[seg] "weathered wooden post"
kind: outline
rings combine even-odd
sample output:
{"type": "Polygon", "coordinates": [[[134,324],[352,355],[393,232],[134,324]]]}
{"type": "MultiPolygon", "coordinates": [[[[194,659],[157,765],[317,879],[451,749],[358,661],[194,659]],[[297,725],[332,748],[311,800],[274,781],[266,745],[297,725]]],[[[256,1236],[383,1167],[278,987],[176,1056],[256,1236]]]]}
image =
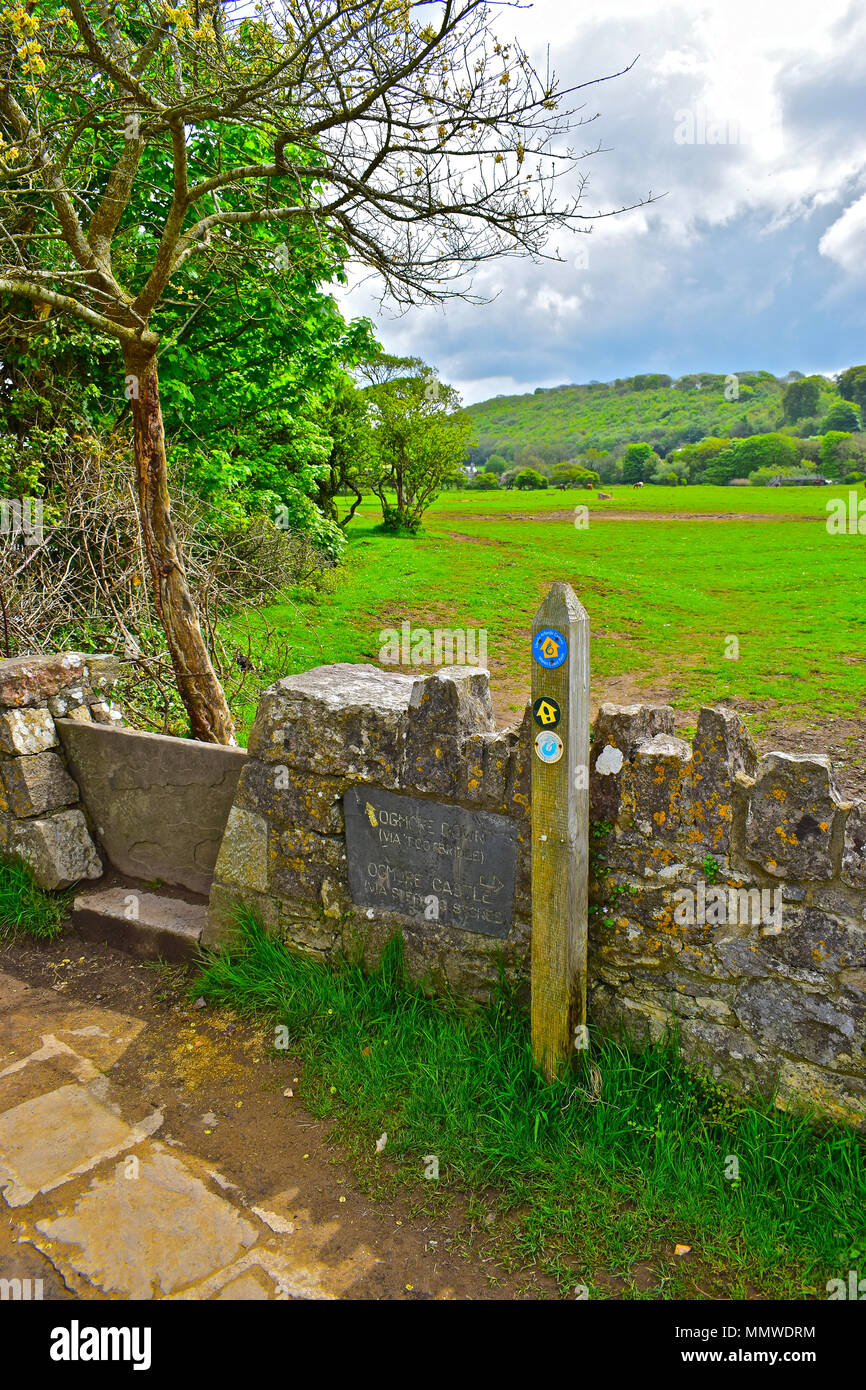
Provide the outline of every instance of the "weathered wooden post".
{"type": "Polygon", "coordinates": [[[587,949],[589,793],[589,618],[568,583],[555,582],[536,613],[532,629],[532,713],[537,730],[532,753],[531,796],[532,859],[531,1026],[533,1054],[548,1081],[576,1047],[585,1046],[587,949]]]}

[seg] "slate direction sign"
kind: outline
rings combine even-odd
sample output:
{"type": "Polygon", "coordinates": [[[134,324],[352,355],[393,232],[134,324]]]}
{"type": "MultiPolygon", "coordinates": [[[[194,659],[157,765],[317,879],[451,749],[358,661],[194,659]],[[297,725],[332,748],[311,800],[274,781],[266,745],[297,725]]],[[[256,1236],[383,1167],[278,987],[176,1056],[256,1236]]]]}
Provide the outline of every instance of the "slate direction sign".
{"type": "Polygon", "coordinates": [[[344,802],[349,883],[355,905],[401,914],[422,922],[435,922],[491,936],[506,937],[512,924],[517,848],[517,826],[508,817],[394,793],[367,786],[356,786],[346,791],[344,802]]]}

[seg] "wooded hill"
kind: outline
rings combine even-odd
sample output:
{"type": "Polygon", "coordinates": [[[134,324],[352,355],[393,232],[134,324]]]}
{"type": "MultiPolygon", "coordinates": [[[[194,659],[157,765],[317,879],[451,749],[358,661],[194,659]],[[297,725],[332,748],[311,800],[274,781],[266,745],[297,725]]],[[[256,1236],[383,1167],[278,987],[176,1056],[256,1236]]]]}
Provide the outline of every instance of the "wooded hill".
{"type": "MultiPolygon", "coordinates": [[[[496,453],[512,464],[534,466],[579,458],[591,450],[620,453],[629,443],[647,441],[661,458],[685,443],[693,443],[710,436],[741,438],[786,427],[783,394],[792,381],[802,376],[796,371],[781,379],[766,371],[745,371],[729,377],[717,374],[692,374],[675,380],[663,374],[647,374],[613,381],[539,388],[532,394],[498,397],[467,407],[475,425],[477,444],[469,451],[470,461],[478,467],[496,453]]],[[[834,382],[822,380],[815,417],[798,419],[794,431],[799,437],[820,432],[821,419],[839,398],[834,382]]]]}

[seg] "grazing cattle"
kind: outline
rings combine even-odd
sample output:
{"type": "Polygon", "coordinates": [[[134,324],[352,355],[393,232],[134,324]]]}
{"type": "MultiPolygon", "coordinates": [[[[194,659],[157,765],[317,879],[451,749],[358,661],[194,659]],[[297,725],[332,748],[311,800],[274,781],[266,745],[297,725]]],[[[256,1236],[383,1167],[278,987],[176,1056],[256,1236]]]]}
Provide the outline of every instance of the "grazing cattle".
{"type": "Polygon", "coordinates": [[[633,485],[635,489],[641,488],[645,485],[642,481],[638,481],[633,485]]]}
{"type": "Polygon", "coordinates": [[[601,500],[613,500],[613,495],[598,491],[598,498],[601,500]]]}

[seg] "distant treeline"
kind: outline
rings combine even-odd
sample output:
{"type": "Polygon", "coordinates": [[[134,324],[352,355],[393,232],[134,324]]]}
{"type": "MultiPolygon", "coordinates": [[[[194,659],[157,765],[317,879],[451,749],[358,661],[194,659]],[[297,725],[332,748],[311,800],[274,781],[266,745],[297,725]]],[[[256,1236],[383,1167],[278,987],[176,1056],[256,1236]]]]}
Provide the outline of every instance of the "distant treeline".
{"type": "Polygon", "coordinates": [[[835,475],[857,470],[863,463],[862,412],[866,403],[866,366],[848,368],[834,380],[793,371],[781,379],[766,371],[691,374],[675,379],[663,373],[644,373],[631,378],[540,388],[528,395],[498,397],[467,408],[476,429],[476,444],[467,451],[467,464],[483,470],[490,461],[499,478],[528,467],[549,478],[554,467],[567,461],[594,471],[604,483],[617,481],[630,471],[625,457],[630,445],[649,445],[653,457],[646,456],[646,479],[696,481],[694,466],[683,470],[688,454],[666,473],[657,466],[685,447],[713,440],[712,453],[754,437],[778,436],[782,442],[774,449],[764,445],[761,466],[794,467],[801,461],[835,475]],[[827,434],[850,436],[843,442],[834,438],[824,446],[827,434]]]}

